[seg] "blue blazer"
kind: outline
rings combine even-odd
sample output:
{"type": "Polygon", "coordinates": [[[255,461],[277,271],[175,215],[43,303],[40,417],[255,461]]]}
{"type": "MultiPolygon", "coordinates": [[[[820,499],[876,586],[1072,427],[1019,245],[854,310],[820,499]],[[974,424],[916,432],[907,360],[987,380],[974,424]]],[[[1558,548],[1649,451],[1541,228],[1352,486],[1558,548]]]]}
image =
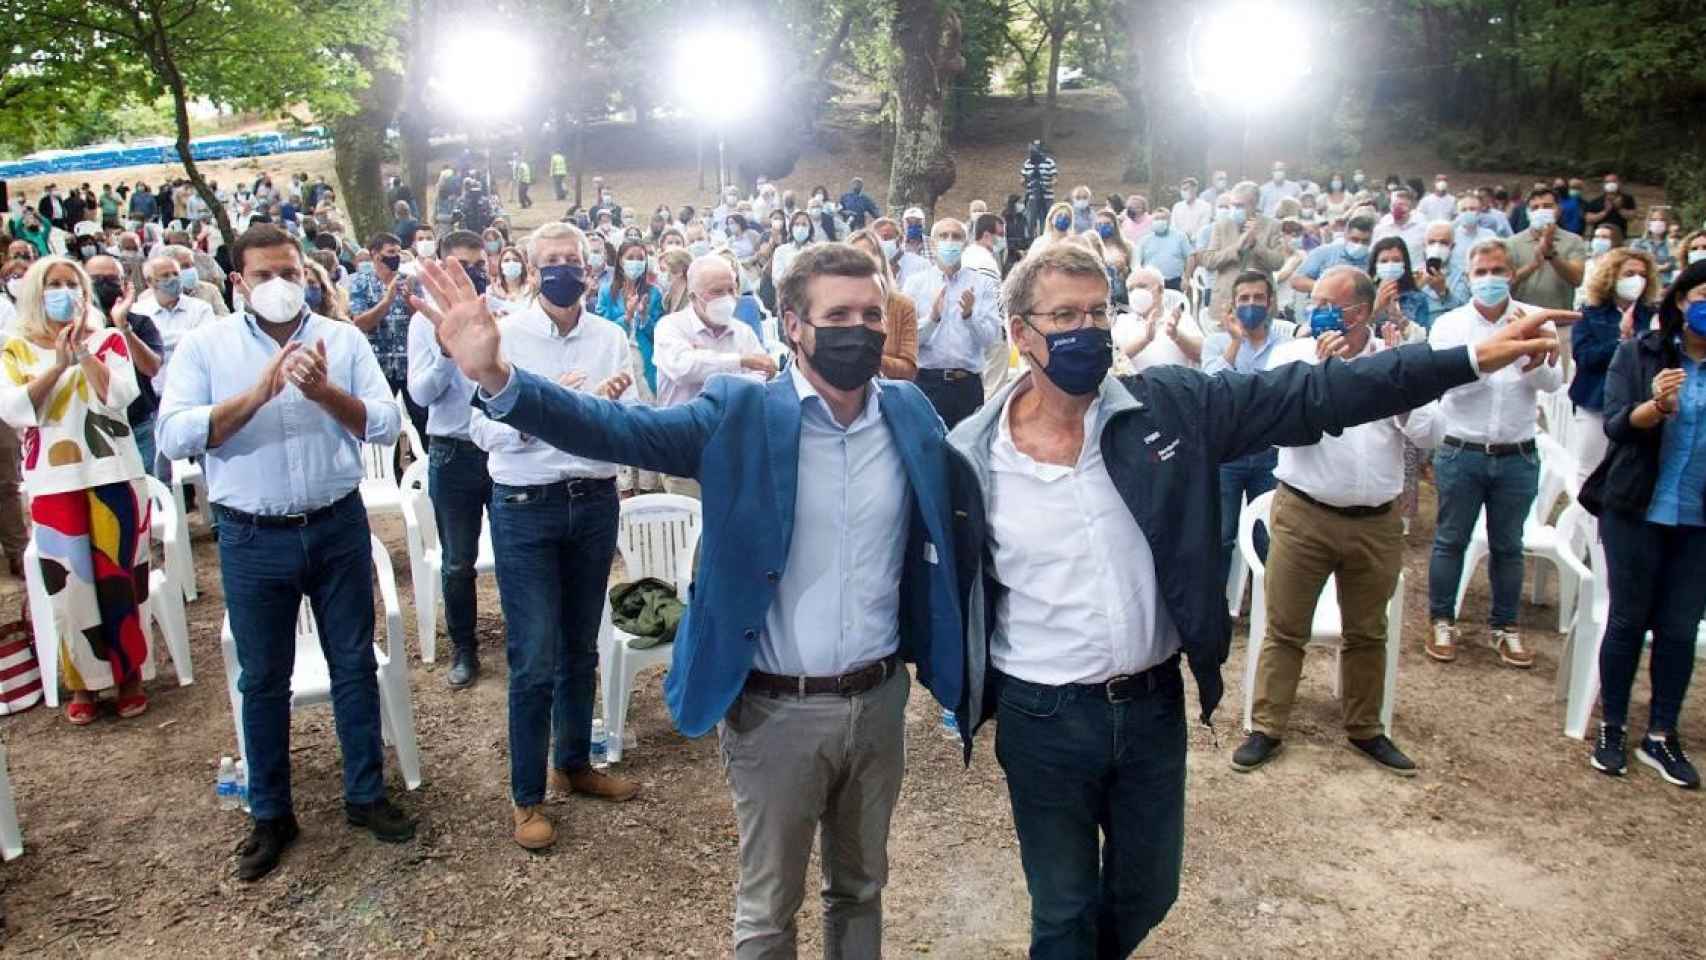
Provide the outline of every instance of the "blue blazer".
{"type": "MultiPolygon", "coordinates": [[[[797,488],[801,403],[789,377],[783,375],[766,384],[729,376],[713,376],[694,402],[667,408],[621,405],[565,388],[515,367],[515,381],[495,398],[474,400],[490,417],[576,455],[700,480],[704,508],[697,571],[664,685],[666,702],[677,727],[690,737],[711,731],[741,693],[788,557],[797,488]]],[[[920,682],[948,709],[962,709],[967,651],[958,600],[944,425],[926,397],[910,382],[877,380],[880,411],[889,428],[914,497],[908,528],[894,533],[907,539],[900,585],[900,654],[915,665],[920,682]]]]}

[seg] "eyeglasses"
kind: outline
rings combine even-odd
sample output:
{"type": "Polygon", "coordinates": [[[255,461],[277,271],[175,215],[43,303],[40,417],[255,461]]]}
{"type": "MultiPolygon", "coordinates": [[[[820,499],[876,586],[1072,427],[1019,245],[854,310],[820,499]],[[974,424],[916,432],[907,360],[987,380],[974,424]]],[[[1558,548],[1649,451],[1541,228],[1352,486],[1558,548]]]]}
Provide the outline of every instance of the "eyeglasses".
{"type": "Polygon", "coordinates": [[[1105,305],[1084,310],[1071,308],[1061,308],[1050,312],[1042,313],[1031,312],[1024,315],[1026,318],[1045,317],[1056,331],[1068,332],[1082,329],[1087,323],[1099,328],[1108,328],[1109,322],[1110,310],[1105,305]]]}

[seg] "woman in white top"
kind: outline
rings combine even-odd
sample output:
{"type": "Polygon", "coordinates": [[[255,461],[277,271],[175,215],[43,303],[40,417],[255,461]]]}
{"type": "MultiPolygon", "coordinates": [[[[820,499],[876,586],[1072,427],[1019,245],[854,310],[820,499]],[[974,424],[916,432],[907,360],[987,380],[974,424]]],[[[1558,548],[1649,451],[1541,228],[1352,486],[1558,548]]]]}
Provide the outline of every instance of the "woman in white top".
{"type": "Polygon", "coordinates": [[[771,277],[773,286],[780,290],[782,281],[797,254],[813,242],[813,219],[806,211],[802,210],[794,213],[789,219],[789,241],[775,250],[771,262],[771,277]]]}
{"type": "Polygon", "coordinates": [[[531,305],[537,294],[537,278],[529,268],[525,253],[520,247],[508,246],[499,252],[496,272],[490,275],[490,283],[485,294],[489,311],[497,318],[523,311],[531,305]]]}
{"type": "Polygon", "coordinates": [[[65,716],[79,726],[96,719],[96,692],[116,686],[119,717],[136,717],[148,707],[142,683],[154,675],[151,641],[139,607],[147,598],[150,522],[150,500],[142,462],[126,417],[126,406],[139,395],[139,387],[123,334],[108,326],[94,303],[90,278],[77,263],[62,257],[45,257],[31,267],[21,284],[16,332],[0,347],[0,418],[20,432],[25,487],[31,498],[32,533],[60,642],[61,676],[72,694],[65,716]]]}

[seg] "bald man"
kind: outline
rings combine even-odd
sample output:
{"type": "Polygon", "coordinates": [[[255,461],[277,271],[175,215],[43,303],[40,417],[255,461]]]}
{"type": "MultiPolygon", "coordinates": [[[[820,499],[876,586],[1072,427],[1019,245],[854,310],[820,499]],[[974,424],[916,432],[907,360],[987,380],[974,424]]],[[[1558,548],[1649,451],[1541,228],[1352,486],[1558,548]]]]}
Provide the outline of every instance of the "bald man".
{"type": "Polygon", "coordinates": [[[961,269],[968,234],[963,224],[949,217],[936,221],[931,232],[936,261],[933,267],[919,270],[905,282],[904,291],[917,306],[919,325],[918,384],[950,430],[981,407],[985,398],[983,372],[988,361],[987,350],[1002,338],[999,282],[988,274],[974,269],[961,269]]]}

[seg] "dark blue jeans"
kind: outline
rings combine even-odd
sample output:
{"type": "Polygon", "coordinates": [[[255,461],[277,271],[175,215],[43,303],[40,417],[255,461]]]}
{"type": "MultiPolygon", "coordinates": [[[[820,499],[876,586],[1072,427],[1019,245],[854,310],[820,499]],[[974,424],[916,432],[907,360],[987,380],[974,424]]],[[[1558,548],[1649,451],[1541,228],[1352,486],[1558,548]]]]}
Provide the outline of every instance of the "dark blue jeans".
{"type": "MultiPolygon", "coordinates": [[[[1278,448],[1269,449],[1222,463],[1219,468],[1220,514],[1222,561],[1220,583],[1224,584],[1230,571],[1233,553],[1237,548],[1237,533],[1242,503],[1252,501],[1276,487],[1274,472],[1277,466],[1278,448]]],[[[1266,558],[1268,535],[1265,527],[1259,526],[1254,531],[1253,544],[1259,556],[1266,558]]]]}
{"type": "Polygon", "coordinates": [[[446,437],[433,437],[429,442],[429,469],[428,492],[433,505],[442,553],[442,582],[447,632],[454,649],[474,648],[477,613],[475,579],[482,515],[491,500],[492,484],[487,468],[487,454],[469,442],[446,437]]]}
{"type": "Polygon", "coordinates": [[[1488,569],[1492,598],[1489,624],[1497,629],[1517,624],[1523,577],[1522,531],[1525,518],[1538,492],[1539,459],[1533,452],[1494,456],[1450,446],[1441,446],[1433,456],[1439,508],[1429,570],[1430,619],[1454,621],[1457,593],[1462,574],[1465,552],[1484,506],[1489,546],[1488,569]]]}
{"type": "Polygon", "coordinates": [[[1626,725],[1631,690],[1648,631],[1654,635],[1650,660],[1651,700],[1648,731],[1674,732],[1694,667],[1697,633],[1706,605],[1706,588],[1700,584],[1699,571],[1706,568],[1706,527],[1660,525],[1646,522],[1644,518],[1608,509],[1601,516],[1599,528],[1605,550],[1610,592],[1610,612],[1600,651],[1602,718],[1607,724],[1626,725]]]}
{"type": "Polygon", "coordinates": [[[251,807],[255,819],[272,819],[291,814],[289,720],[298,613],[303,596],[308,597],[319,631],[322,651],[328,663],[336,731],[342,752],[345,800],[350,803],[368,803],[383,797],[383,762],[379,697],[374,650],[374,591],[368,518],[359,496],[351,495],[336,505],[329,515],[301,528],[265,528],[237,519],[215,505],[222,585],[240,667],[239,688],[243,696],[241,721],[246,741],[251,807]]]}
{"type": "Polygon", "coordinates": [[[1044,686],[1001,676],[997,710],[996,756],[1006,775],[1032,908],[1031,959],[1127,958],[1177,899],[1182,858],[1186,752],[1183,684],[1176,659],[1155,669],[1156,686],[1123,703],[1109,703],[1104,693],[1081,686],[1044,686]]]}
{"type": "Polygon", "coordinates": [[[544,797],[548,747],[554,768],[574,772],[588,767],[590,730],[598,667],[597,639],[616,541],[619,506],[614,480],[579,482],[579,491],[572,493],[561,483],[548,487],[513,487],[494,482],[491,505],[493,541],[501,604],[507,625],[509,736],[512,801],[518,806],[537,805],[544,797]]]}

